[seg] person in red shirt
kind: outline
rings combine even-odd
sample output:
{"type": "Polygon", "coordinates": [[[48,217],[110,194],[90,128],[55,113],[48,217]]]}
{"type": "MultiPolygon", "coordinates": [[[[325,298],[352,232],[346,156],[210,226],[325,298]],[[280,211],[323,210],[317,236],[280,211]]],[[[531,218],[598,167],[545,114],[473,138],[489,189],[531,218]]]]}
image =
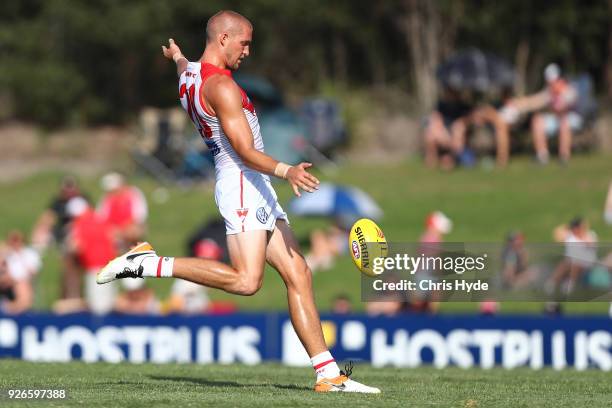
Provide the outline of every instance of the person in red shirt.
{"type": "Polygon", "coordinates": [[[73,219],[69,229],[68,242],[71,250],[79,261],[79,263],[85,271],[85,299],[89,309],[96,314],[105,314],[112,310],[116,293],[116,285],[96,286],[96,275],[102,267],[116,256],[116,252],[112,236],[112,229],[98,213],[81,197],[77,197],[70,200],[67,205],[67,210],[73,219]]]}
{"type": "Polygon", "coordinates": [[[148,211],[147,202],[141,190],[134,186],[127,184],[124,177],[121,174],[113,172],[102,177],[101,184],[106,193],[98,205],[98,212],[104,220],[112,228],[112,232],[118,249],[122,251],[141,241],[146,233],[146,222],[148,211]]]}

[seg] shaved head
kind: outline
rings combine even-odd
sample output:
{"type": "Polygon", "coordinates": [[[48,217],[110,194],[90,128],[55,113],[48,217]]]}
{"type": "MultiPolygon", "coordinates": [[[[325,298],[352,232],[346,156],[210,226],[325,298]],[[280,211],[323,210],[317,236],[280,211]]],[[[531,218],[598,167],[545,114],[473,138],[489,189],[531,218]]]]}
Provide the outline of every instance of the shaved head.
{"type": "Polygon", "coordinates": [[[240,14],[229,10],[222,10],[211,17],[208,21],[206,27],[206,39],[207,43],[211,43],[221,34],[227,33],[229,35],[241,33],[244,27],[249,27],[252,31],[252,25],[248,19],[240,14]]]}

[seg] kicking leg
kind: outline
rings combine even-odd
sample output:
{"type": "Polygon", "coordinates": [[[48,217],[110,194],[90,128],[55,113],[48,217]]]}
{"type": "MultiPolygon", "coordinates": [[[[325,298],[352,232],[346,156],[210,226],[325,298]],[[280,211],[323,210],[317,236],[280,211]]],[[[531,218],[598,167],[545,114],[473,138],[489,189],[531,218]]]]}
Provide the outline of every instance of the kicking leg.
{"type": "Polygon", "coordinates": [[[181,258],[159,257],[149,244],[145,243],[138,246],[112,261],[98,274],[97,279],[98,284],[106,283],[116,279],[142,277],[176,277],[207,286],[224,290],[230,293],[242,295],[253,295],[261,286],[264,268],[267,233],[264,229],[228,235],[228,244],[232,266],[217,261],[198,258],[181,258]]]}
{"type": "Polygon", "coordinates": [[[322,331],[319,315],[315,304],[312,286],[312,274],[299,250],[299,247],[292,232],[285,221],[279,220],[268,244],[266,255],[267,262],[278,271],[285,284],[287,291],[289,313],[295,330],[310,357],[314,356],[327,350],[322,331]]]}
{"type": "Polygon", "coordinates": [[[317,373],[317,381],[314,391],[323,392],[337,391],[369,393],[380,393],[379,389],[366,386],[348,378],[351,372],[344,373],[339,370],[324,341],[319,315],[315,304],[312,286],[312,274],[300,252],[297,242],[290,228],[284,220],[278,220],[267,247],[266,256],[267,261],[278,271],[286,286],[291,321],[298,336],[305,348],[317,373]]]}
{"type": "Polygon", "coordinates": [[[267,230],[255,230],[228,235],[227,239],[230,258],[232,266],[216,261],[198,258],[176,258],[174,262],[173,276],[206,286],[221,289],[230,293],[249,296],[255,294],[261,286],[263,278],[267,230]]]}

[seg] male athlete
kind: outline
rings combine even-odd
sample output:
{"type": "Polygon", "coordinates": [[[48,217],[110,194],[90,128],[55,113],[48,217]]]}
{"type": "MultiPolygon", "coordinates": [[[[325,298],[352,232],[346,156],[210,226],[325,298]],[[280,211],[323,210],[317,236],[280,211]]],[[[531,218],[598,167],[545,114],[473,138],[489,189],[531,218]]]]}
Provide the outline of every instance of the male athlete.
{"type": "Polygon", "coordinates": [[[367,386],[349,379],[350,372],[341,372],[325,344],[312,289],[311,273],[300,252],[295,238],[288,224],[287,216],[279,204],[270,182],[270,175],[285,179],[289,182],[295,194],[300,195],[300,189],[311,192],[318,188],[319,181],[305,170],[312,165],[304,162],[294,166],[280,162],[265,154],[256,113],[248,97],[232,78],[231,71],[238,69],[243,59],[249,56],[253,27],[246,18],[232,11],[222,11],[209,18],[206,29],[206,46],[199,62],[189,62],[171,38],[168,47],[162,46],[164,56],[175,61],[177,65],[180,101],[215,158],[216,177],[215,200],[225,221],[231,266],[208,259],[159,257],[148,243],[141,244],[109,263],[97,276],[97,282],[101,284],[122,278],[175,277],[240,295],[253,295],[261,286],[266,261],[278,271],[286,285],[290,318],[297,334],[311,359],[317,378],[314,390],[318,392],[345,392],[380,393],[379,389],[367,386]]]}

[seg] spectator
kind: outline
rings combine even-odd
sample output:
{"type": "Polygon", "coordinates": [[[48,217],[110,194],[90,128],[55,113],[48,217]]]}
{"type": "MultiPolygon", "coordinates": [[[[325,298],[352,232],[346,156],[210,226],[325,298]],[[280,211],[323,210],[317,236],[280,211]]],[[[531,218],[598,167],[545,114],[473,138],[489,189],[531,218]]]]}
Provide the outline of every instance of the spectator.
{"type": "MultiPolygon", "coordinates": [[[[228,253],[225,224],[222,219],[214,218],[208,220],[195,231],[187,240],[187,252],[189,256],[215,260],[221,262],[228,259],[228,253]]],[[[207,294],[207,288],[185,280],[177,279],[172,285],[170,297],[162,304],[162,313],[179,313],[190,314],[207,312],[209,307],[213,307],[207,294]]]]}
{"type": "Polygon", "coordinates": [[[456,135],[455,147],[460,157],[464,154],[466,143],[467,130],[469,126],[476,126],[480,127],[488,125],[493,126],[496,144],[496,157],[497,165],[501,167],[505,166],[508,161],[510,149],[509,136],[509,127],[502,116],[493,106],[487,104],[483,104],[474,108],[465,119],[466,126],[459,131],[456,135]]]}
{"type": "Polygon", "coordinates": [[[170,298],[163,303],[162,310],[165,313],[171,313],[194,314],[202,313],[206,312],[210,302],[209,298],[207,294],[206,287],[181,279],[176,279],[172,285],[170,298]]]}
{"type": "Polygon", "coordinates": [[[71,219],[66,210],[67,203],[74,197],[79,197],[86,198],[82,192],[76,179],[71,176],[67,176],[62,179],[60,186],[60,190],[49,206],[39,217],[32,231],[32,243],[33,247],[42,252],[53,242],[59,247],[61,253],[62,263],[62,274],[63,272],[61,297],[64,299],[79,299],[81,290],[79,283],[79,268],[78,263],[70,251],[68,251],[65,245],[65,239],[67,231],[67,226],[71,219]]]}
{"type": "Polygon", "coordinates": [[[221,219],[216,217],[208,220],[195,231],[187,240],[187,254],[191,257],[198,257],[217,260],[223,262],[229,261],[229,254],[227,246],[225,222],[221,219]]]}
{"type": "Polygon", "coordinates": [[[333,265],[336,258],[340,255],[348,252],[348,244],[347,244],[351,226],[359,218],[351,214],[344,214],[335,216],[334,224],[326,229],[316,229],[311,232],[310,237],[310,252],[304,257],[313,274],[317,271],[330,269],[333,265]]]}
{"type": "Polygon", "coordinates": [[[596,249],[597,237],[595,233],[589,229],[588,223],[580,217],[576,217],[571,221],[567,227],[558,227],[555,231],[555,237],[565,243],[565,252],[564,257],[555,269],[552,275],[546,283],[546,291],[551,292],[560,286],[561,283],[565,282],[564,292],[571,293],[582,274],[593,266],[597,260],[597,253],[596,249]]]}
{"type": "Polygon", "coordinates": [[[106,193],[102,199],[98,206],[98,211],[105,222],[111,226],[114,238],[119,252],[122,252],[143,239],[146,231],[146,222],[148,210],[147,203],[143,193],[140,189],[134,186],[127,184],[123,176],[113,172],[102,177],[101,182],[101,186],[106,193]]]}
{"type": "Polygon", "coordinates": [[[84,199],[79,196],[69,201],[67,208],[68,213],[73,217],[69,232],[68,240],[70,248],[84,270],[85,299],[90,310],[97,314],[104,314],[112,311],[116,291],[116,287],[113,282],[103,285],[96,285],[96,273],[116,256],[110,228],[84,199]]]}
{"type": "Polygon", "coordinates": [[[574,108],[578,98],[577,90],[561,75],[561,70],[557,64],[550,64],[545,68],[544,75],[546,83],[546,88],[538,93],[528,96],[514,99],[508,104],[520,113],[541,110],[545,110],[535,114],[532,118],[531,124],[533,136],[533,141],[537,161],[542,164],[546,164],[549,159],[549,154],[547,138],[559,134],[559,157],[563,164],[569,160],[571,153],[572,133],[580,129],[583,124],[583,118],[574,108]]]}
{"type": "MultiPolygon", "coordinates": [[[[365,309],[367,314],[371,316],[394,316],[407,311],[411,310],[411,306],[407,292],[393,291],[382,291],[378,292],[374,292],[370,295],[372,300],[367,302],[365,309]]],[[[385,273],[386,277],[384,282],[400,282],[401,278],[393,273],[385,273]]]]}
{"type": "MultiPolygon", "coordinates": [[[[439,255],[442,250],[442,243],[445,235],[451,232],[453,223],[446,215],[439,211],[429,213],[425,220],[425,230],[420,239],[420,244],[419,253],[429,257],[434,257],[439,255]]],[[[410,299],[410,310],[417,312],[437,312],[439,306],[438,301],[441,294],[437,291],[416,291],[414,298],[410,299]]],[[[439,271],[425,269],[421,269],[416,272],[416,280],[417,284],[422,280],[437,281],[439,271]]]]}
{"type": "Polygon", "coordinates": [[[424,134],[425,154],[425,164],[430,167],[435,167],[439,164],[444,169],[451,169],[455,166],[454,157],[461,152],[465,132],[467,128],[468,117],[473,108],[472,105],[463,101],[458,94],[446,90],[446,93],[437,104],[436,110],[428,117],[424,134]]]}
{"type": "Polygon", "coordinates": [[[41,251],[47,248],[52,241],[59,245],[63,245],[66,234],[66,227],[71,219],[66,210],[66,206],[72,197],[81,197],[86,198],[82,193],[76,179],[71,176],[66,176],[61,180],[60,189],[56,197],[54,197],[50,205],[39,217],[32,232],[32,242],[34,247],[41,251]]]}
{"type": "Polygon", "coordinates": [[[499,303],[493,300],[484,300],[479,303],[479,311],[482,316],[492,316],[496,315],[499,311],[500,307],[499,303]]]}
{"type": "Polygon", "coordinates": [[[24,234],[20,231],[14,230],[9,233],[7,237],[7,262],[10,269],[15,270],[20,270],[19,275],[26,275],[33,277],[39,272],[42,265],[38,252],[31,247],[25,245],[24,240],[24,234]]]}
{"type": "Polygon", "coordinates": [[[469,127],[491,125],[494,129],[496,145],[496,155],[498,165],[503,166],[507,164],[509,153],[509,127],[500,113],[492,106],[488,104],[476,105],[473,101],[474,97],[459,94],[447,89],[439,102],[435,110],[428,119],[425,131],[425,163],[430,167],[435,167],[439,161],[442,168],[447,169],[454,167],[456,158],[461,164],[470,165],[474,160],[473,154],[466,148],[466,140],[469,127]]]}
{"type": "Polygon", "coordinates": [[[34,293],[32,285],[33,271],[28,265],[20,261],[16,262],[10,260],[9,251],[8,247],[4,246],[0,248],[0,312],[8,314],[19,314],[27,311],[32,308],[34,297],[34,293]]]}
{"type": "Polygon", "coordinates": [[[153,315],[159,314],[160,310],[160,303],[156,298],[152,289],[145,286],[145,280],[140,278],[128,278],[121,281],[124,287],[125,291],[118,296],[115,302],[114,309],[117,313],[140,315],[152,314],[153,315]]]}
{"type": "Polygon", "coordinates": [[[442,242],[444,236],[452,231],[453,223],[445,214],[439,211],[435,211],[428,215],[425,220],[425,230],[420,239],[420,243],[424,245],[427,248],[439,248],[438,244],[442,242]]]}
{"type": "Polygon", "coordinates": [[[340,293],[334,298],[332,302],[332,312],[338,314],[348,314],[352,313],[353,309],[352,303],[350,297],[344,293],[340,293]]]}
{"type": "Polygon", "coordinates": [[[536,272],[534,268],[530,268],[528,264],[528,259],[527,252],[524,245],[524,237],[522,233],[518,232],[512,232],[508,234],[502,253],[502,281],[504,286],[513,289],[524,288],[534,281],[536,277],[536,272]]]}

